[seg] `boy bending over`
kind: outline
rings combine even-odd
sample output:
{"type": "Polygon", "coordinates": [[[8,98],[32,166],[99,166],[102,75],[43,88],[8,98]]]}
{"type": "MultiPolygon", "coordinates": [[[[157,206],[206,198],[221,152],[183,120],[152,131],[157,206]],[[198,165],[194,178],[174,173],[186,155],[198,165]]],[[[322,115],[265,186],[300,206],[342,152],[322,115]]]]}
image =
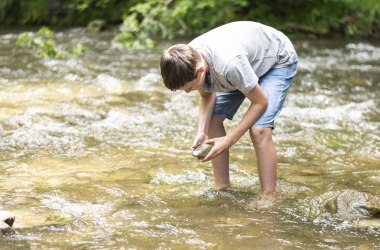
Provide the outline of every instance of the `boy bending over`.
{"type": "Polygon", "coordinates": [[[296,73],[298,58],[295,50],[290,40],[281,32],[271,27],[256,22],[246,21],[239,21],[223,25],[208,32],[194,39],[188,44],[179,44],[171,46],[162,53],[160,64],[163,81],[166,87],[171,90],[182,90],[188,93],[195,90],[199,91],[199,119],[198,132],[194,140],[192,147],[202,143],[214,143],[213,148],[201,162],[211,161],[214,175],[215,188],[219,190],[228,188],[230,184],[229,173],[229,149],[248,129],[256,153],[258,170],[262,194],[275,194],[277,173],[277,159],[275,146],[272,140],[272,129],[274,129],[274,121],[282,109],[288,90],[296,73]],[[223,123],[226,118],[231,120],[245,98],[249,99],[251,103],[240,123],[227,135],[223,123]]]}

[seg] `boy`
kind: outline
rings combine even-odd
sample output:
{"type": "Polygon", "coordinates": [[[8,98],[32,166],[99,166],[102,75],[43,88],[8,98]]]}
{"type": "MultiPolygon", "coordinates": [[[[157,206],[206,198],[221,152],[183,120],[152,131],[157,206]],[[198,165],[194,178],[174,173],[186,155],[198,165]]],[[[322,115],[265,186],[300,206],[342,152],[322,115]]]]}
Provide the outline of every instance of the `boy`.
{"type": "Polygon", "coordinates": [[[290,40],[282,33],[268,26],[256,22],[240,21],[223,25],[208,32],[196,38],[187,45],[183,44],[174,45],[162,52],[160,64],[163,81],[167,88],[171,90],[182,90],[187,93],[196,89],[199,93],[199,118],[198,133],[195,138],[192,147],[196,146],[201,143],[214,143],[213,148],[201,162],[211,161],[213,169],[215,188],[221,190],[230,187],[229,172],[229,149],[248,129],[256,153],[258,170],[262,195],[268,195],[275,194],[277,173],[277,159],[275,147],[271,137],[275,119],[281,111],[286,95],[296,71],[298,61],[296,52],[290,40]],[[239,124],[227,135],[223,123],[225,118],[232,119],[238,108],[246,97],[250,100],[251,104],[239,124]]]}

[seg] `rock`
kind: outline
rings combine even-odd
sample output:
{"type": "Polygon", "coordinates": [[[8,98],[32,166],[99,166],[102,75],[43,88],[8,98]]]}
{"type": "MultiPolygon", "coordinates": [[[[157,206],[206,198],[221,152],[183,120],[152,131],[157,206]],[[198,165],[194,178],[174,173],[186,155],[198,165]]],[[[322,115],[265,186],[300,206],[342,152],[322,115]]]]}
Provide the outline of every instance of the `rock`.
{"type": "Polygon", "coordinates": [[[6,224],[10,227],[12,227],[15,220],[15,216],[11,213],[7,211],[0,211],[0,222],[4,222],[6,224]]]}
{"type": "Polygon", "coordinates": [[[346,190],[341,193],[337,198],[336,203],[337,201],[337,213],[343,218],[349,219],[364,218],[376,217],[380,216],[380,197],[370,195],[366,193],[350,190],[346,190]]]}
{"type": "Polygon", "coordinates": [[[199,159],[203,159],[211,150],[213,146],[213,144],[208,144],[204,143],[206,144],[200,144],[193,149],[192,154],[193,156],[198,158],[199,159]]]}
{"type": "Polygon", "coordinates": [[[376,218],[380,218],[380,199],[378,199],[375,201],[374,199],[370,199],[367,201],[356,204],[356,210],[360,212],[362,214],[366,216],[376,218]]]}
{"type": "Polygon", "coordinates": [[[11,227],[12,227],[15,220],[15,216],[11,213],[6,211],[0,211],[0,231],[3,233],[10,231],[11,231],[11,227]]]}
{"type": "Polygon", "coordinates": [[[341,191],[336,191],[324,193],[320,196],[306,199],[302,202],[298,208],[300,213],[305,213],[308,218],[312,220],[318,219],[326,213],[332,215],[335,219],[351,221],[380,218],[380,197],[372,194],[351,190],[345,190],[341,191]]]}

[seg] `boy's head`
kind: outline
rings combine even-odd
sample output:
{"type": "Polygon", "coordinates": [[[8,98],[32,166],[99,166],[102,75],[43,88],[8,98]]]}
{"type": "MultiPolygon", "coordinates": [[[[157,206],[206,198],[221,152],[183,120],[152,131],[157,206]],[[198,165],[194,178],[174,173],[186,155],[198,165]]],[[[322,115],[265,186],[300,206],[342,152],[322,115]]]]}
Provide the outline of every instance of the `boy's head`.
{"type": "Polygon", "coordinates": [[[193,48],[188,45],[184,44],[178,44],[170,47],[164,51],[161,56],[160,63],[161,73],[165,86],[172,91],[177,90],[184,86],[188,82],[193,81],[197,76],[197,66],[202,60],[199,52],[198,52],[193,48]]]}

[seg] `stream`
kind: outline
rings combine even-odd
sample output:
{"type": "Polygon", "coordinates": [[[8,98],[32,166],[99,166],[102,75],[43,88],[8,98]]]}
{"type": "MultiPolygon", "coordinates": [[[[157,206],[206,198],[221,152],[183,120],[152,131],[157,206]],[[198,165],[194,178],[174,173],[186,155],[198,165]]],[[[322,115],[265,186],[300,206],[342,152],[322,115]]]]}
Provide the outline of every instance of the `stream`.
{"type": "MultiPolygon", "coordinates": [[[[160,43],[155,50],[119,49],[111,44],[112,32],[92,33],[82,29],[70,29],[54,33],[57,44],[73,45],[82,42],[88,49],[84,56],[65,59],[40,59],[33,50],[14,45],[20,32],[16,30],[1,30],[0,36],[0,210],[12,212],[16,217],[13,232],[0,235],[0,248],[29,249],[283,249],[368,249],[380,248],[380,227],[354,227],[352,221],[339,219],[328,213],[318,210],[312,214],[306,207],[313,207],[326,193],[352,190],[380,196],[380,42],[334,40],[294,40],[299,58],[299,69],[282,112],[276,122],[274,137],[278,154],[278,202],[269,209],[248,209],[247,205],[260,191],[255,155],[247,132],[231,149],[230,171],[233,188],[227,191],[212,190],[213,179],[210,163],[201,163],[191,156],[191,144],[197,128],[197,93],[170,92],[163,86],[159,71],[160,51],[170,43],[160,43]]],[[[246,100],[234,119],[225,123],[227,131],[236,126],[249,104],[246,100]]]]}

